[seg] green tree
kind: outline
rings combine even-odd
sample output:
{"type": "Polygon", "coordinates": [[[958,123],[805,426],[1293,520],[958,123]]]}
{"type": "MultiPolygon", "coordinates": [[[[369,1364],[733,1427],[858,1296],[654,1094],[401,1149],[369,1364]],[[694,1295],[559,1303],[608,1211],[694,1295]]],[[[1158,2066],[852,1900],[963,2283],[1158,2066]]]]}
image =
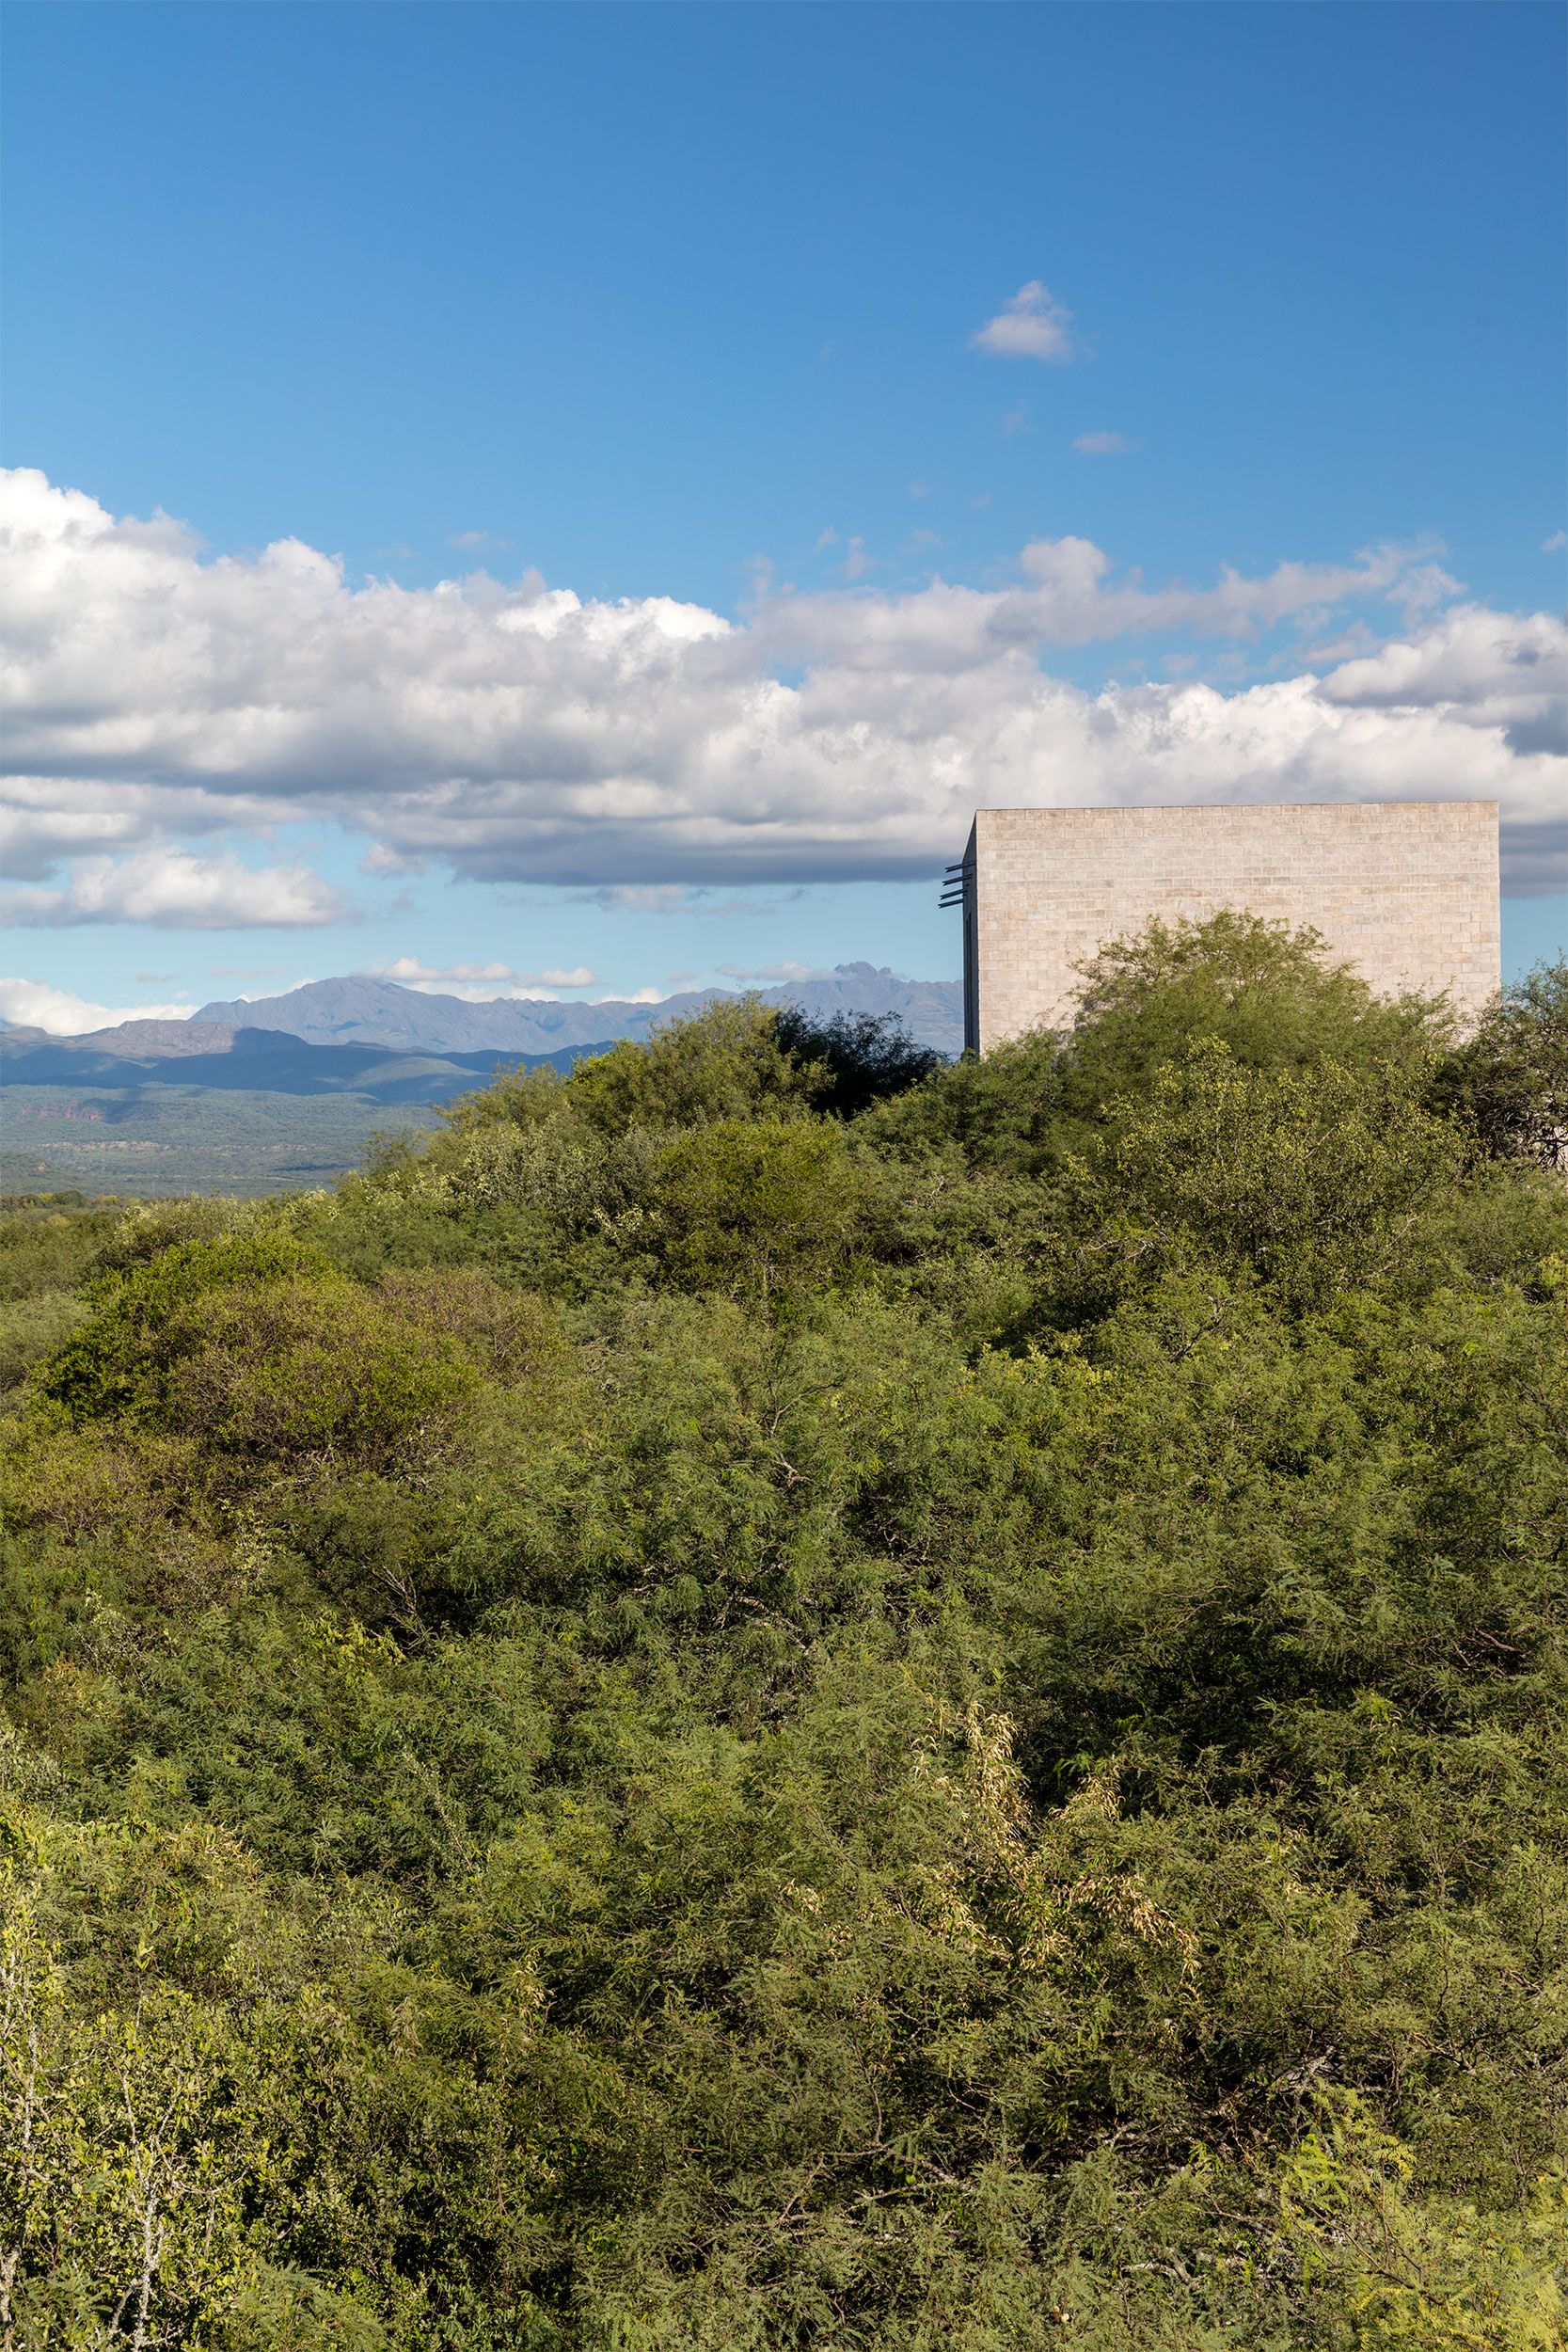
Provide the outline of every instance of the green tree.
{"type": "Polygon", "coordinates": [[[25,1204],[0,1225],[0,1283],[18,1316],[0,1537],[0,2328],[14,2345],[320,2352],[1537,2352],[1561,2336],[1568,2015],[1568,1191],[1522,1144],[1551,1001],[1535,997],[1513,1045],[1452,1046],[1437,1007],[1380,1005],[1305,938],[1229,916],[1109,949],[1074,1031],[911,1076],[881,1033],[805,1034],[753,1005],[721,1007],[579,1069],[507,1077],[336,1192],[243,1209],[25,1204]]]}
{"type": "Polygon", "coordinates": [[[1119,1117],[1097,1162],[1107,1204],[1166,1233],[1189,1235],[1221,1262],[1249,1267],[1297,1304],[1396,1274],[1417,1226],[1459,1173],[1463,1158],[1449,1131],[1415,1100],[1403,1073],[1356,1072],[1327,1061],[1307,1070],[1246,1068],[1217,1039],[1157,1073],[1144,1097],[1118,1104],[1119,1117]]]}
{"type": "Polygon", "coordinates": [[[1432,1092],[1436,1105],[1470,1124],[1488,1151],[1500,1157],[1531,1160],[1551,1170],[1568,1163],[1568,961],[1536,969],[1522,981],[1508,986],[1485,1012],[1474,1032],[1439,1063],[1433,1074],[1432,1092]]]}
{"type": "Polygon", "coordinates": [[[756,1121],[717,1120],[682,1136],[661,1154],[653,1189],[648,1233],[661,1263],[674,1280],[689,1287],[734,1290],[765,1299],[802,1282],[822,1282],[843,1260],[850,1247],[856,1217],[856,1184],[840,1133],[832,1124],[798,1120],[756,1121]]]}

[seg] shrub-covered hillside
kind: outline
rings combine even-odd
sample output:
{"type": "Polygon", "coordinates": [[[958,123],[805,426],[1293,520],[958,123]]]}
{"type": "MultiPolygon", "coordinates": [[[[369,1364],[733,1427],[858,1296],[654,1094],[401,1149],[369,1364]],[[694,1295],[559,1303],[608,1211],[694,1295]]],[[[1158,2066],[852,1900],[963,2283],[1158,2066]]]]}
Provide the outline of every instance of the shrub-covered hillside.
{"type": "Polygon", "coordinates": [[[0,1235],[0,1373],[8,1386],[3,1600],[0,2343],[293,2352],[1189,2352],[1555,2345],[1568,2325],[1568,1743],[1564,1731],[1568,1205],[1560,1172],[1568,975],[1541,975],[1460,1048],[1433,1006],[1377,1004],[1301,938],[1231,917],[1106,953],[1075,1035],[941,1069],[888,1033],[730,1005],[578,1068],[503,1080],[329,1197],[14,1212],[0,1235]]]}

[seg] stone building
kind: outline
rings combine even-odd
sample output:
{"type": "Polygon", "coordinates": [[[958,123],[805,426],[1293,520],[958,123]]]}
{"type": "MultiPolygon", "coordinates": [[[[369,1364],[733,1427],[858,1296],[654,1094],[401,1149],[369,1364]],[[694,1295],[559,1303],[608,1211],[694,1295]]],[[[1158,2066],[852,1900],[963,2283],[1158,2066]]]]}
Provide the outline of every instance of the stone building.
{"type": "Polygon", "coordinates": [[[1408,803],[990,809],[977,812],[963,860],[951,870],[946,904],[963,904],[966,1045],[978,1052],[1037,1028],[1068,1026],[1082,982],[1078,968],[1111,939],[1138,933],[1152,917],[1202,919],[1227,907],[1317,929],[1337,959],[1350,961],[1380,994],[1447,990],[1461,1017],[1473,1017],[1498,987],[1500,976],[1497,805],[1491,801],[1408,803]]]}

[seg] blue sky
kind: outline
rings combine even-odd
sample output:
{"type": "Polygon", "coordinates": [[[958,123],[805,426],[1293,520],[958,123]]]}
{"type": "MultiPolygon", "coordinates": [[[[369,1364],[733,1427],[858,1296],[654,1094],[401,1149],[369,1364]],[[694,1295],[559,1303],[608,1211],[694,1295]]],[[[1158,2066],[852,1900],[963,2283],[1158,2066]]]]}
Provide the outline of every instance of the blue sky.
{"type": "MultiPolygon", "coordinates": [[[[120,517],[175,516],[195,538],[156,547],[71,523],[75,610],[116,597],[101,675],[41,691],[9,971],[108,1006],[264,991],[327,971],[385,967],[592,973],[595,993],[863,956],[927,976],[957,970],[957,938],[929,884],[967,803],[1042,774],[1039,798],[1115,797],[1132,767],[1091,767],[1108,729],[1136,753],[1167,720],[1214,731],[1148,797],[1248,790],[1275,741],[1291,797],[1497,788],[1511,824],[1510,959],[1528,962],[1564,932],[1541,713],[1521,704],[1518,617],[1556,612],[1563,598],[1562,15],[1549,5],[766,6],[27,5],[7,30],[8,460],[120,517]],[[541,633],[535,583],[527,703],[486,734],[518,580],[533,574],[580,605],[541,633]],[[341,559],[337,596],[309,566],[258,568],[278,541],[341,559]],[[160,596],[183,614],[184,654],[147,633],[160,596]],[[1227,575],[1251,584],[1224,610],[1200,599],[1227,575]],[[658,620],[659,598],[731,624],[658,620]],[[1307,717],[1290,682],[1332,679],[1307,717]],[[813,710],[774,707],[815,676],[813,710]]],[[[1555,639],[1528,639],[1531,691],[1554,675],[1555,639]]],[[[47,580],[23,633],[64,631],[47,580]]]]}

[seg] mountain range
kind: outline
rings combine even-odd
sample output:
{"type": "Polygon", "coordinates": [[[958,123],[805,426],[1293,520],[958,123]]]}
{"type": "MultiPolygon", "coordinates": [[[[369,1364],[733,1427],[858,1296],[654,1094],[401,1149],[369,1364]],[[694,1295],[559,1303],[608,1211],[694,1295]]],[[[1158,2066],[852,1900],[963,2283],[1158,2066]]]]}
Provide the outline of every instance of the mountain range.
{"type": "Polygon", "coordinates": [[[431,1126],[439,1105],[487,1082],[503,1065],[546,1061],[563,1069],[593,1048],[568,1047],[547,1057],[485,1052],[449,1056],[365,1044],[317,1045],[288,1032],[191,1020],[135,1022],[89,1036],[60,1038],[12,1026],[0,1038],[4,1148],[0,1148],[0,1191],[30,1193],[70,1188],[119,1196],[211,1191],[246,1194],[320,1184],[361,1163],[376,1138],[431,1126]]]}
{"type": "MultiPolygon", "coordinates": [[[[549,1064],[562,1069],[622,1038],[644,1039],[657,1025],[728,993],[710,990],[651,1003],[497,999],[480,1003],[418,992],[384,979],[349,977],[314,982],[274,998],[210,1004],[190,1019],[137,1021],[71,1038],[0,1022],[0,1059],[7,1146],[0,1153],[0,1190],[79,1186],[96,1192],[261,1191],[321,1183],[359,1163],[376,1136],[434,1124],[436,1106],[488,1081],[500,1066],[549,1064]]],[[[951,1054],[961,1045],[961,991],[957,983],[916,983],[863,963],[762,993],[769,1004],[800,1003],[820,1018],[837,1011],[895,1014],[913,1037],[951,1054]]]]}
{"type": "Polygon", "coordinates": [[[58,1038],[17,1027],[6,1031],[0,1080],[7,1089],[34,1087],[130,1090],[170,1087],[289,1095],[353,1095],[380,1104],[438,1103],[485,1083],[501,1065],[546,1062],[567,1069],[584,1051],[575,1046],[538,1056],[492,1050],[454,1055],[351,1042],[321,1046],[286,1031],[194,1020],[147,1021],[79,1037],[58,1038]]]}
{"type": "MultiPolygon", "coordinates": [[[[194,1017],[195,1024],[287,1032],[316,1045],[365,1044],[442,1055],[488,1052],[513,1056],[549,1056],[567,1049],[645,1038],[655,1026],[732,993],[709,988],[656,1001],[609,1000],[596,1003],[500,997],[478,1002],[420,991],[374,977],[347,977],[310,982],[278,996],[205,1004],[194,1017]]],[[[798,1005],[817,1018],[843,1012],[895,1015],[916,1041],[954,1055],[962,1048],[962,990],[958,981],[914,981],[864,962],[851,962],[826,973],[758,991],[764,1004],[798,1005]]]]}

